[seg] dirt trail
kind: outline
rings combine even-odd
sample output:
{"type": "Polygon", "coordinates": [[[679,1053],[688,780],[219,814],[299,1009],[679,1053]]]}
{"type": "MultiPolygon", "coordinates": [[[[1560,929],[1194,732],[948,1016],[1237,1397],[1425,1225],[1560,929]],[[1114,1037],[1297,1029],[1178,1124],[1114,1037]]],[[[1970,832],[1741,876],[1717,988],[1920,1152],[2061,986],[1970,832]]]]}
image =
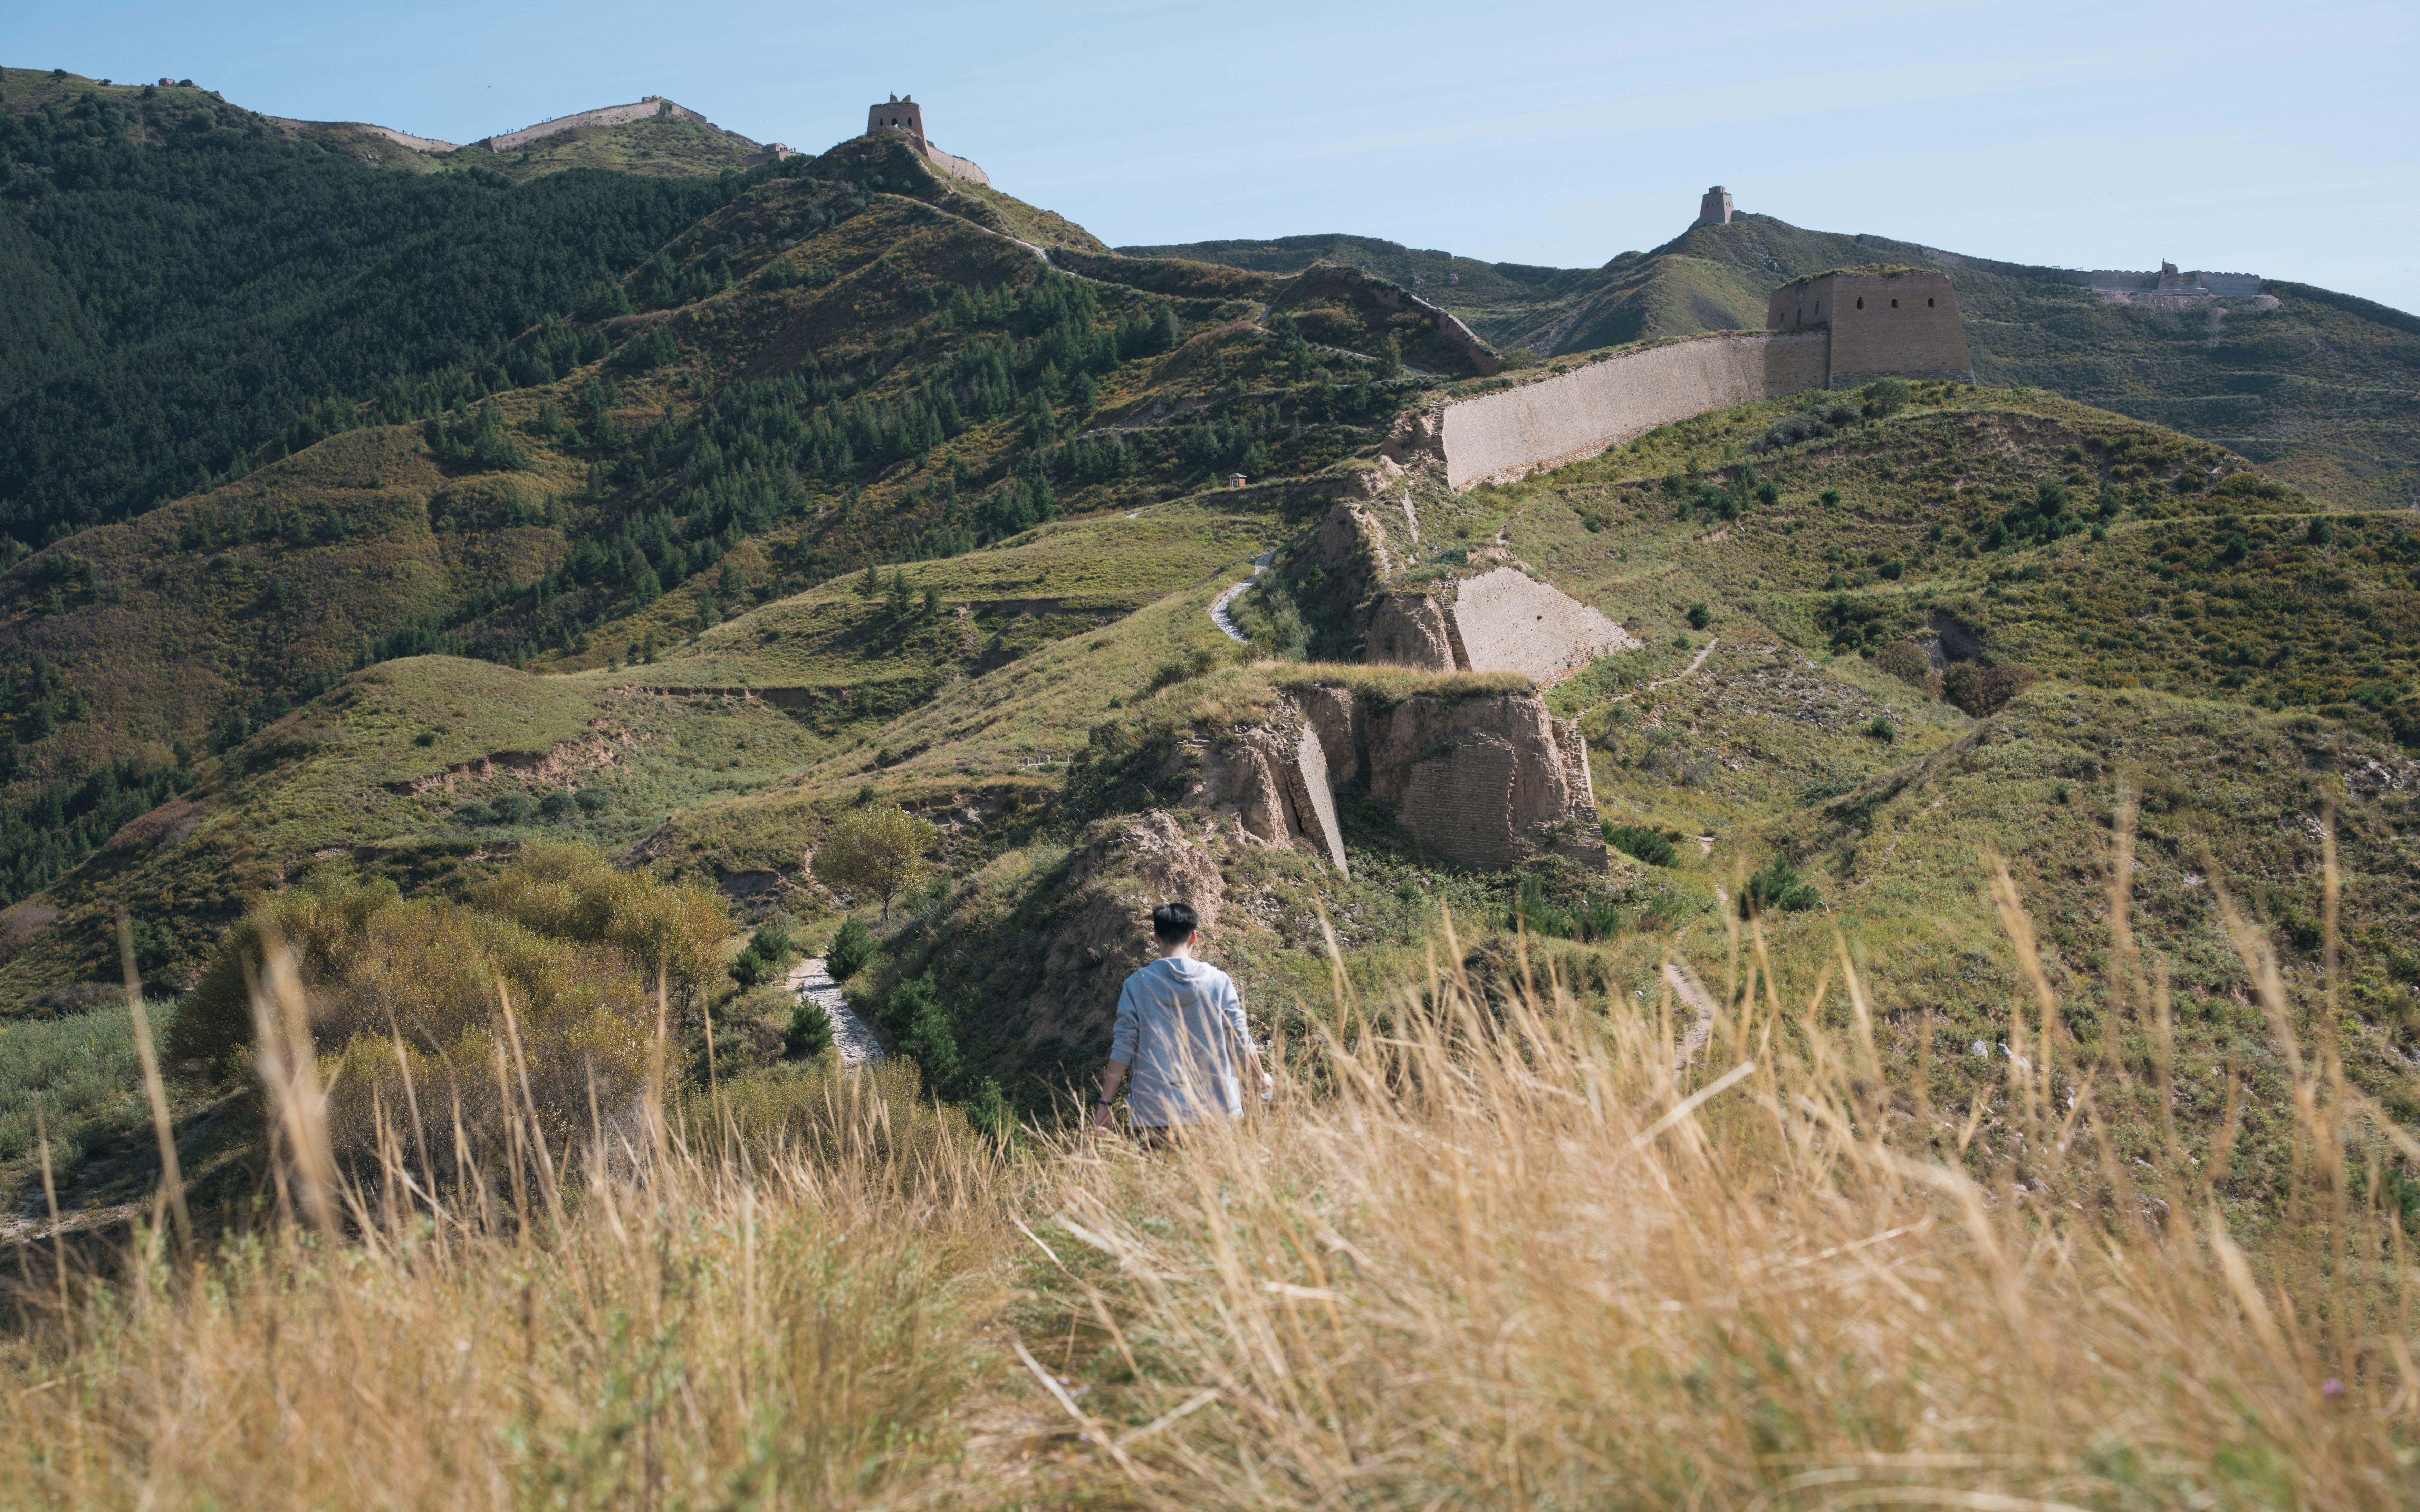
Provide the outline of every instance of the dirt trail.
{"type": "Polygon", "coordinates": [[[1272,562],[1274,552],[1265,552],[1254,558],[1252,575],[1223,591],[1209,607],[1208,613],[1222,632],[1236,641],[1249,643],[1249,638],[1233,624],[1227,608],[1230,601],[1250,587],[1262,570],[1272,562]]]}
{"type": "Polygon", "coordinates": [[[1662,974],[1679,1001],[1693,1011],[1694,1017],[1683,1038],[1676,1058],[1676,1071],[1686,1064],[1703,1050],[1710,1041],[1717,1006],[1714,998],[1685,964],[1676,958],[1667,958],[1662,974]]]}
{"type": "Polygon", "coordinates": [[[830,976],[824,958],[809,958],[794,967],[787,981],[792,991],[817,1003],[824,1010],[831,1025],[834,1045],[841,1065],[868,1064],[880,1061],[886,1056],[877,1036],[847,1005],[836,981],[830,976]]]}

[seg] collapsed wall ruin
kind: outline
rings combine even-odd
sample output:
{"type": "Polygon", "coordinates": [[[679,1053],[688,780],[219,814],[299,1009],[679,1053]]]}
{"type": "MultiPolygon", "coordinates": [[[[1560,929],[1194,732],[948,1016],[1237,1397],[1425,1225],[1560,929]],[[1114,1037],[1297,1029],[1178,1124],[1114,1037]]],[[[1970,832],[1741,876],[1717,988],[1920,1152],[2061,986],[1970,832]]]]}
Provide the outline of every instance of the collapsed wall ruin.
{"type": "Polygon", "coordinates": [[[1553,718],[1536,691],[1474,693],[1449,687],[1384,703],[1342,684],[1318,684],[1295,690],[1266,723],[1231,734],[1207,753],[1185,802],[1215,810],[1260,843],[1306,851],[1350,875],[1335,804],[1334,789],[1357,779],[1424,852],[1449,864],[1479,870],[1504,870],[1544,853],[1601,870],[1606,862],[1584,743],[1575,722],[1553,718]]]}

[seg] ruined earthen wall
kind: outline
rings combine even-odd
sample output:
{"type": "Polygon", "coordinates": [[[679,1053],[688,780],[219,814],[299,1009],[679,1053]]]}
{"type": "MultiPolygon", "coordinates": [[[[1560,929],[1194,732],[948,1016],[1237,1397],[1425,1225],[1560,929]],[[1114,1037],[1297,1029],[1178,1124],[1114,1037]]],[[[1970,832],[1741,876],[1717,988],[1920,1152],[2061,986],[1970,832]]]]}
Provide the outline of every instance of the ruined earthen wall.
{"type": "Polygon", "coordinates": [[[1424,594],[1389,594],[1377,604],[1365,638],[1364,658],[1370,662],[1439,671],[1459,671],[1449,620],[1435,600],[1424,594]]]}
{"type": "Polygon", "coordinates": [[[1514,865],[1523,856],[1508,817],[1518,760],[1514,746],[1501,738],[1472,734],[1456,743],[1450,751],[1413,765],[1395,819],[1423,849],[1448,863],[1478,870],[1497,870],[1514,865]]]}
{"type": "Polygon", "coordinates": [[[942,172],[960,180],[989,188],[987,174],[972,162],[953,156],[926,143],[922,149],[930,162],[942,172]]]}
{"type": "Polygon", "coordinates": [[[1350,873],[1330,785],[1329,765],[1315,720],[1302,729],[1288,776],[1298,825],[1307,837],[1316,843],[1326,858],[1349,879],[1350,873]]]}
{"type": "Polygon", "coordinates": [[[1594,363],[1559,376],[1450,405],[1444,411],[1443,437],[1449,486],[1460,489],[1484,480],[1506,479],[1596,455],[1613,444],[1689,416],[1823,385],[1825,380],[1825,337],[1823,332],[1714,334],[1651,347],[1594,363]]]}
{"type": "Polygon", "coordinates": [[[1501,566],[1463,581],[1450,611],[1470,671],[1513,671],[1550,686],[1612,651],[1638,648],[1639,641],[1601,612],[1513,568],[1501,566]]]}
{"type": "Polygon", "coordinates": [[[265,118],[276,124],[301,130],[354,131],[374,135],[416,151],[430,155],[442,155],[458,150],[461,145],[442,140],[421,137],[372,123],[330,121],[309,121],[281,117],[270,116],[265,118]]]}
{"type": "MultiPolygon", "coordinates": [[[[659,99],[583,112],[547,121],[522,130],[486,138],[482,145],[496,152],[510,151],[554,134],[582,128],[613,126],[654,117],[669,102],[659,99]]],[[[668,113],[672,118],[706,123],[706,117],[696,112],[672,104],[668,113]]]]}

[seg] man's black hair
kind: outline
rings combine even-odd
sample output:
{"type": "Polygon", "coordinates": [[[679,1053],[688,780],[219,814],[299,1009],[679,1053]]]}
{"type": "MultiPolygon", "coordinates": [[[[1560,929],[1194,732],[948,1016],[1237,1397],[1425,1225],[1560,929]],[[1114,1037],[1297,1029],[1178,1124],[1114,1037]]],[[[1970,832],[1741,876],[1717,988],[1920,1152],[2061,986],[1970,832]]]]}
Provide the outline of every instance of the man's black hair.
{"type": "Polygon", "coordinates": [[[1168,903],[1157,906],[1153,910],[1152,918],[1156,938],[1164,947],[1180,944],[1194,933],[1198,927],[1198,917],[1190,905],[1181,903],[1168,903]]]}

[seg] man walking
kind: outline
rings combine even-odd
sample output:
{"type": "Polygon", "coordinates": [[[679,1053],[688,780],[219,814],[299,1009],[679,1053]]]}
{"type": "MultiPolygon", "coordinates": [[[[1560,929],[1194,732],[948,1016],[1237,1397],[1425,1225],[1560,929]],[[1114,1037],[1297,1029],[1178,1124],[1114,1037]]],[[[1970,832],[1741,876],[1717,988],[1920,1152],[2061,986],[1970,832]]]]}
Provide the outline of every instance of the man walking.
{"type": "Polygon", "coordinates": [[[1156,906],[1151,918],[1162,958],[1128,975],[1119,1001],[1110,1057],[1094,1112],[1096,1125],[1110,1128],[1112,1103],[1131,1067],[1134,1078],[1127,1098],[1129,1119],[1136,1127],[1164,1132],[1188,1123],[1241,1119],[1243,1110],[1237,1055],[1265,1098],[1273,1085],[1253,1045],[1236,988],[1228,975],[1196,958],[1198,918],[1190,905],[1173,902],[1156,906]]]}

